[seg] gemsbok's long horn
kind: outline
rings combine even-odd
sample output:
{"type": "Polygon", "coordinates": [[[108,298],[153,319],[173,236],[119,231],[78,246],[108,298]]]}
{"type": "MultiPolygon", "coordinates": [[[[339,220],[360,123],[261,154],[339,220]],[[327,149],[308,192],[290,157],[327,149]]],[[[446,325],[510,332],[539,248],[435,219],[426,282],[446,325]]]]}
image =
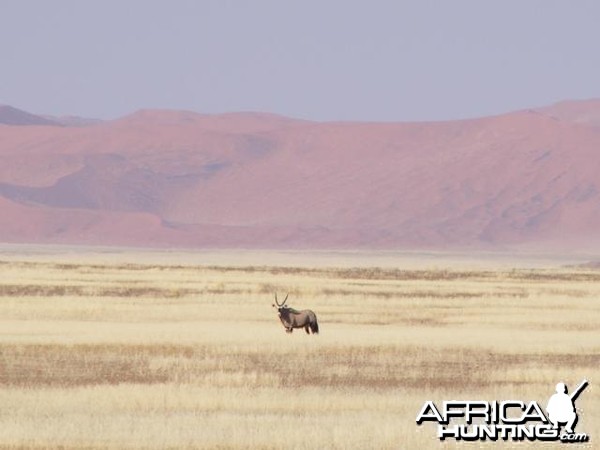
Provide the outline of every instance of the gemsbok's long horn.
{"type": "Polygon", "coordinates": [[[288,298],[289,294],[290,293],[288,293],[285,298],[284,301],[283,301],[281,306],[283,306],[286,302],[288,298]]]}
{"type": "Polygon", "coordinates": [[[275,292],[275,302],[279,308],[280,307],[283,306],[279,304],[277,300],[277,295],[275,292]]]}

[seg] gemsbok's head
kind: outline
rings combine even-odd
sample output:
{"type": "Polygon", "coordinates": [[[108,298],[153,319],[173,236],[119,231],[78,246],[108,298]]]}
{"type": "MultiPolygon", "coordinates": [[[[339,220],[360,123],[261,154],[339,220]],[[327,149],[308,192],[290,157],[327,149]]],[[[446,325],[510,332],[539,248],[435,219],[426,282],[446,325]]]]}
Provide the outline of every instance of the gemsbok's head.
{"type": "Polygon", "coordinates": [[[289,296],[289,293],[287,294],[285,298],[281,304],[279,303],[277,297],[277,293],[275,293],[275,304],[272,305],[272,306],[277,308],[279,313],[281,313],[281,310],[288,307],[287,306],[285,306],[285,304],[289,296]]]}

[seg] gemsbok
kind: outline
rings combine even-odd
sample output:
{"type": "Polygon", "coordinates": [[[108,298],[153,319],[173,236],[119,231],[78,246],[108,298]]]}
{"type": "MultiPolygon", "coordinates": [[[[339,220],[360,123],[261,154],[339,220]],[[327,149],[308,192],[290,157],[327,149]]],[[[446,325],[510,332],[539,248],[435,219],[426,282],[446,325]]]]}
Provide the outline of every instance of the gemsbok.
{"type": "Polygon", "coordinates": [[[294,328],[304,328],[308,335],[311,331],[314,335],[319,333],[319,327],[316,315],[312,310],[305,310],[299,311],[290,307],[285,304],[289,296],[288,292],[283,302],[279,305],[277,298],[277,294],[275,294],[275,304],[271,305],[277,308],[279,319],[285,328],[287,333],[292,333],[294,328]]]}

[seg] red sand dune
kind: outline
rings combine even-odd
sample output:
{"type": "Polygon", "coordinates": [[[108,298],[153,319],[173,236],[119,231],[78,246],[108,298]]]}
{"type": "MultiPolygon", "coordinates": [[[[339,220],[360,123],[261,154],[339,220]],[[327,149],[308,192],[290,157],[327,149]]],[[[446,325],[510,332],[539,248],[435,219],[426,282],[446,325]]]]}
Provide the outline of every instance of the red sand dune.
{"type": "Polygon", "coordinates": [[[600,101],[562,102],[549,107],[472,120],[424,123],[317,123],[255,113],[205,115],[181,111],[141,111],[116,121],[80,126],[0,125],[0,241],[196,247],[455,249],[494,249],[521,246],[547,249],[600,251],[600,101]]]}

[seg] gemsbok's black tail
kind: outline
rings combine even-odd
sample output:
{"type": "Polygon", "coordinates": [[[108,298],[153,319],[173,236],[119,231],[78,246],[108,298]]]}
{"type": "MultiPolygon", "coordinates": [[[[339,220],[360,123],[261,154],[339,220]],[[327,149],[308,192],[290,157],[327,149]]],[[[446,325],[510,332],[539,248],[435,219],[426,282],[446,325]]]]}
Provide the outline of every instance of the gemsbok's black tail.
{"type": "Polygon", "coordinates": [[[314,322],[311,322],[310,325],[311,330],[313,334],[318,334],[319,332],[319,326],[316,317],[315,318],[314,322]]]}

